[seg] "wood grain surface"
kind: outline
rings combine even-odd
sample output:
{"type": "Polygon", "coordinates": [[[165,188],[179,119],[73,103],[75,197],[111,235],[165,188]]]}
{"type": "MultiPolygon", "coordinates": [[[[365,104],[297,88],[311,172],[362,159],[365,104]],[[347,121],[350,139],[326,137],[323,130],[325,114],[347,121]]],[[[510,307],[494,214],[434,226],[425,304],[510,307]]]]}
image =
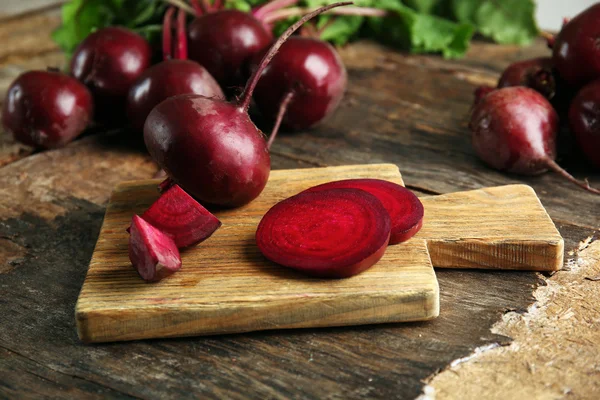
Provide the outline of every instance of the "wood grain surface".
{"type": "Polygon", "coordinates": [[[266,260],[256,246],[254,238],[257,226],[265,212],[279,201],[319,184],[345,178],[379,178],[403,184],[396,165],[386,164],[273,171],[265,189],[259,197],[244,207],[215,213],[223,225],[206,241],[182,252],[183,270],[158,283],[149,284],[140,279],[128,259],[128,235],[125,231],[133,214],[140,214],[159,196],[156,189],[160,180],[125,183],[118,186],[111,198],[100,234],[76,308],[76,315],[79,337],[86,342],[116,341],[150,338],[246,332],[259,330],[354,325],[425,320],[437,317],[439,312],[439,289],[424,240],[412,240],[404,244],[390,246],[376,266],[354,277],[334,280],[310,278],[266,260]]]}
{"type": "Polygon", "coordinates": [[[85,342],[119,341],[149,338],[234,333],[261,330],[356,325],[427,320],[438,316],[439,310],[439,289],[431,264],[455,268],[481,268],[535,270],[556,270],[562,266],[563,240],[531,188],[523,185],[513,185],[424,198],[425,218],[424,227],[417,237],[403,244],[388,247],[384,256],[374,267],[354,277],[339,280],[307,278],[301,274],[268,261],[259,253],[254,237],[260,218],[277,202],[318,184],[348,178],[379,178],[403,184],[397,167],[392,164],[379,164],[272,171],[268,184],[260,196],[244,207],[214,213],[224,224],[207,241],[182,252],[183,270],[159,283],[149,284],[140,279],[131,266],[128,256],[128,236],[125,230],[134,214],[141,214],[158,197],[157,186],[161,180],[125,182],[117,187],[110,200],[99,237],[76,308],[78,335],[85,342]]]}
{"type": "MultiPolygon", "coordinates": [[[[565,240],[565,267],[554,275],[515,271],[437,269],[442,313],[435,320],[401,324],[257,332],[245,334],[84,345],[77,337],[73,312],[94,248],[111,191],[119,181],[151,178],[157,170],[143,148],[129,143],[137,134],[125,129],[108,132],[98,126],[64,149],[40,152],[16,143],[5,132],[0,135],[0,256],[0,398],[40,399],[84,398],[153,399],[173,398],[240,399],[414,399],[426,390],[431,395],[430,378],[445,370],[458,383],[433,382],[438,399],[599,398],[598,363],[593,324],[597,325],[599,294],[594,270],[583,266],[595,260],[579,250],[600,235],[599,199],[551,173],[531,178],[501,173],[484,166],[473,152],[467,125],[473,90],[480,84],[494,85],[503,69],[512,62],[551,54],[541,38],[528,47],[502,46],[475,40],[464,60],[445,60],[438,56],[408,54],[364,40],[338,50],[348,70],[348,92],[334,116],[319,128],[293,133],[282,132],[270,151],[273,169],[372,163],[394,163],[401,169],[406,185],[423,197],[510,184],[531,185],[565,240]],[[531,307],[543,316],[548,308],[554,317],[531,323],[529,309],[541,289],[549,293],[548,301],[531,307]],[[512,329],[496,329],[504,316],[529,327],[519,335],[512,329]],[[476,348],[491,354],[487,358],[471,357],[476,348]]],[[[4,1],[0,3],[0,35],[0,95],[21,71],[66,65],[64,56],[50,38],[50,32],[59,24],[58,9],[43,9],[19,15],[3,11],[4,1]]],[[[588,177],[592,186],[600,186],[600,173],[589,166],[566,134],[559,145],[559,163],[579,178],[588,177]]],[[[31,2],[16,2],[28,10],[31,2]]],[[[269,133],[268,123],[260,126],[269,133]]]]}

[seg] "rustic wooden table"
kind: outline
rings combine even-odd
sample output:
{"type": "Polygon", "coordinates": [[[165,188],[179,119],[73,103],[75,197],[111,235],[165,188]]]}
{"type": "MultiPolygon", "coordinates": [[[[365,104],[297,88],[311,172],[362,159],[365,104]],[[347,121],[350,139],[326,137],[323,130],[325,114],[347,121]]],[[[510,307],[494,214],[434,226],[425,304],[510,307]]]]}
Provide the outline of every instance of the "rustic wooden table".
{"type": "MultiPolygon", "coordinates": [[[[476,42],[464,60],[445,60],[435,56],[410,56],[363,41],[341,50],[349,72],[349,88],[342,107],[328,123],[312,131],[281,135],[272,152],[273,169],[347,164],[388,162],[398,164],[408,187],[423,196],[519,182],[533,186],[566,240],[565,268],[551,277],[527,272],[437,270],[441,291],[441,316],[432,322],[377,326],[266,332],[238,335],[83,346],[77,339],[73,310],[99,230],[108,196],[118,181],[151,177],[157,169],[137,143],[133,131],[95,132],[59,150],[34,153],[3,135],[0,140],[0,393],[0,398],[105,398],[415,398],[424,392],[426,398],[508,398],[598,398],[600,394],[600,281],[600,241],[593,242],[600,229],[600,199],[551,174],[530,178],[502,174],[487,168],[474,156],[466,123],[474,88],[480,84],[494,84],[502,68],[512,61],[549,53],[541,41],[526,49],[476,42]]],[[[0,99],[11,81],[23,70],[64,65],[63,57],[48,36],[58,22],[58,7],[47,1],[35,1],[26,14],[14,15],[19,3],[10,0],[0,23],[0,99]]],[[[578,155],[564,156],[561,163],[579,177],[588,176],[592,184],[600,187],[600,174],[585,168],[578,155]]]]}

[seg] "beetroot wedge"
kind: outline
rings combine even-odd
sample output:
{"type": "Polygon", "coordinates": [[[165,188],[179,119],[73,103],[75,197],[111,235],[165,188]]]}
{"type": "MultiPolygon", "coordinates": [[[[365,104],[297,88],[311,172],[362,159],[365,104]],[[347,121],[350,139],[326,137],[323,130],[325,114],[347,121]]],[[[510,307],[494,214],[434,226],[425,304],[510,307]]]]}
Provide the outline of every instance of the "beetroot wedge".
{"type": "Polygon", "coordinates": [[[263,255],[270,260],[283,266],[298,270],[316,277],[343,278],[358,274],[372,266],[382,257],[389,242],[391,224],[389,214],[377,198],[364,190],[340,188],[313,192],[304,192],[280,202],[270,209],[261,220],[256,233],[256,243],[263,255]]]}
{"type": "Polygon", "coordinates": [[[422,227],[424,212],[423,206],[419,199],[409,190],[402,186],[388,181],[376,179],[351,179],[331,182],[310,188],[306,192],[313,192],[338,188],[347,188],[360,189],[369,192],[380,200],[385,208],[389,213],[391,220],[391,234],[389,244],[392,245],[407,241],[417,233],[422,227]]]}
{"type": "Polygon", "coordinates": [[[179,185],[174,184],[165,190],[159,198],[143,213],[141,217],[152,225],[171,237],[178,248],[184,248],[201,242],[211,236],[213,232],[221,226],[221,222],[212,214],[182,189],[179,185]]]}
{"type": "Polygon", "coordinates": [[[181,265],[181,260],[179,252],[173,240],[168,236],[138,216],[134,215],[131,226],[129,244],[129,256],[130,260],[142,278],[147,281],[152,282],[158,281],[170,275],[180,269],[181,265]]]}

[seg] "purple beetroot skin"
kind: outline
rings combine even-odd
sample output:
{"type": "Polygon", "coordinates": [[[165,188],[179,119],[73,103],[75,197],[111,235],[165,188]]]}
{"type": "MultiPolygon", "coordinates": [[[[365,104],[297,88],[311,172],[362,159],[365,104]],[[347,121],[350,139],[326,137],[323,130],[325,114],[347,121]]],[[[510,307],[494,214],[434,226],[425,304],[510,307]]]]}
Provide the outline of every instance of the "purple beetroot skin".
{"type": "Polygon", "coordinates": [[[19,76],[9,87],[2,109],[2,123],[6,131],[12,134],[16,141],[32,146],[44,148],[53,148],[62,146],[74,139],[85,129],[92,116],[92,98],[87,88],[77,80],[63,73],[48,71],[30,71],[19,76]]]}
{"type": "Polygon", "coordinates": [[[189,58],[204,66],[226,91],[234,87],[244,84],[246,65],[252,56],[262,50],[269,47],[273,35],[266,30],[262,22],[255,18],[251,14],[235,10],[221,10],[200,16],[191,23],[188,30],[189,44],[189,58]]]}
{"type": "Polygon", "coordinates": [[[130,87],[150,65],[151,57],[151,48],[144,38],[129,30],[119,27],[107,27],[90,34],[78,47],[73,55],[70,68],[73,76],[90,88],[96,105],[97,119],[112,123],[123,118],[127,94],[130,87]]]}
{"type": "Polygon", "coordinates": [[[576,96],[572,102],[569,112],[569,121],[571,129],[575,136],[580,147],[590,162],[600,169],[600,79],[583,87],[576,96]]]}
{"type": "Polygon", "coordinates": [[[129,258],[141,277],[148,282],[156,282],[172,274],[180,269],[181,265],[181,260],[179,252],[174,242],[170,237],[148,223],[138,216],[134,215],[130,228],[129,251],[129,258]]]}
{"type": "MultiPolygon", "coordinates": [[[[285,43],[269,65],[264,71],[257,85],[254,98],[261,112],[270,119],[275,120],[278,114],[282,102],[288,93],[292,95],[282,120],[282,126],[293,129],[306,129],[314,126],[331,114],[338,106],[346,89],[347,79],[346,70],[336,50],[329,44],[320,40],[305,37],[293,36],[285,43]]],[[[264,52],[255,55],[253,62],[253,70],[258,65],[264,52]]]]}
{"type": "Polygon", "coordinates": [[[556,92],[556,83],[553,71],[553,62],[551,57],[542,57],[533,59],[516,62],[510,65],[505,69],[498,82],[498,88],[517,86],[523,86],[531,88],[539,92],[549,100],[553,98],[556,92]]]}

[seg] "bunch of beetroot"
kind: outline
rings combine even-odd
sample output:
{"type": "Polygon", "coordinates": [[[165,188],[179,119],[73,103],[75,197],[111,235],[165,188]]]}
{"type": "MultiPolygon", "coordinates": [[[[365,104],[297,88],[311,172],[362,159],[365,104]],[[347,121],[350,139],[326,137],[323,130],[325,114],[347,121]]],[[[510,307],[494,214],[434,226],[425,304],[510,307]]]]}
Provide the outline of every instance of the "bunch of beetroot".
{"type": "Polygon", "coordinates": [[[507,68],[500,78],[497,88],[477,88],[476,99],[470,122],[473,145],[478,156],[492,167],[499,170],[528,175],[536,175],[551,170],[589,191],[598,194],[599,190],[590,187],[587,181],[577,180],[556,163],[557,136],[559,128],[559,115],[565,116],[580,148],[593,166],[600,169],[600,45],[600,3],[592,6],[564,24],[557,36],[549,39],[548,43],[553,52],[552,57],[538,58],[514,63],[507,68]]]}

